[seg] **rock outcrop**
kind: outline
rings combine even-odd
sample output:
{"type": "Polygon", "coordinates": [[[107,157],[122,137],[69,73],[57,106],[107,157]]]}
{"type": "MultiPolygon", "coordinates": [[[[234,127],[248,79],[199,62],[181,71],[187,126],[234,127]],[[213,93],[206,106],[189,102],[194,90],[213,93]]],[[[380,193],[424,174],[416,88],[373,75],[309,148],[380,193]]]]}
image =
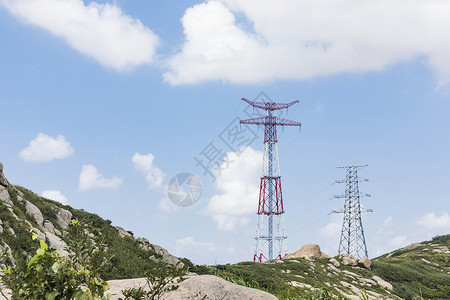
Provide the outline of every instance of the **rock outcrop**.
{"type": "Polygon", "coordinates": [[[364,268],[369,269],[370,269],[371,265],[371,260],[366,257],[363,258],[359,260],[359,264],[361,264],[364,268]]]}
{"type": "MultiPolygon", "coordinates": [[[[218,277],[211,275],[203,275],[199,276],[190,276],[184,281],[180,283],[178,288],[174,291],[167,293],[160,298],[163,300],[186,300],[190,299],[227,300],[276,300],[276,297],[266,292],[234,284],[218,277]]],[[[112,300],[118,300],[121,296],[121,290],[134,287],[135,288],[144,287],[148,289],[145,278],[137,278],[139,279],[117,280],[108,281],[111,289],[107,292],[112,294],[112,300]]]]}
{"type": "Polygon", "coordinates": [[[315,244],[307,244],[302,246],[299,250],[293,253],[285,255],[285,259],[292,258],[303,258],[307,259],[312,260],[319,258],[329,258],[329,256],[321,251],[319,245],[315,244]]]}
{"type": "Polygon", "coordinates": [[[118,231],[120,236],[125,237],[125,236],[132,237],[132,235],[127,231],[123,228],[119,226],[114,226],[118,231]]]}
{"type": "Polygon", "coordinates": [[[4,187],[0,185],[0,201],[4,202],[6,205],[11,207],[15,205],[14,204],[10,198],[10,196],[7,189],[4,187]]]}
{"type": "Polygon", "coordinates": [[[161,255],[164,260],[173,265],[177,265],[180,267],[184,267],[184,264],[176,257],[169,253],[166,249],[159,246],[153,244],[153,248],[157,254],[161,255]]]}
{"type": "Polygon", "coordinates": [[[43,227],[44,231],[51,233],[55,235],[60,236],[61,234],[59,230],[57,230],[51,222],[45,219],[43,227]]]}
{"type": "Polygon", "coordinates": [[[45,235],[46,236],[49,243],[49,246],[57,251],[61,256],[66,257],[67,257],[69,253],[67,252],[66,247],[67,249],[67,244],[57,236],[55,234],[48,232],[46,232],[45,235]]]}
{"type": "Polygon", "coordinates": [[[184,265],[177,257],[176,257],[169,253],[166,249],[161,247],[157,245],[151,244],[150,243],[147,238],[137,238],[137,240],[141,245],[141,247],[145,250],[149,250],[151,247],[158,254],[162,256],[162,258],[170,264],[174,265],[178,265],[180,268],[185,266],[184,265]]]}
{"type": "Polygon", "coordinates": [[[28,201],[25,201],[25,205],[26,213],[31,216],[40,227],[43,227],[44,219],[42,214],[40,210],[32,203],[28,201]]]}
{"type": "Polygon", "coordinates": [[[0,185],[6,187],[10,184],[9,183],[5,176],[3,172],[3,165],[0,161],[0,185]]]}
{"type": "Polygon", "coordinates": [[[358,263],[358,261],[353,255],[349,254],[341,254],[337,257],[341,260],[342,264],[350,266],[356,266],[358,263]]]}
{"type": "Polygon", "coordinates": [[[388,282],[384,280],[377,276],[372,276],[372,279],[376,281],[378,284],[380,286],[389,290],[392,290],[393,288],[393,286],[388,282]]]}
{"type": "Polygon", "coordinates": [[[168,293],[161,298],[164,300],[197,299],[204,299],[219,300],[223,299],[232,300],[276,300],[276,297],[266,292],[234,284],[218,277],[211,275],[202,275],[200,276],[195,276],[191,277],[179,284],[179,288],[172,292],[168,293]]]}
{"type": "Polygon", "coordinates": [[[72,213],[66,209],[60,208],[56,216],[57,223],[62,227],[62,228],[67,229],[69,225],[69,223],[72,217],[72,213]]]}

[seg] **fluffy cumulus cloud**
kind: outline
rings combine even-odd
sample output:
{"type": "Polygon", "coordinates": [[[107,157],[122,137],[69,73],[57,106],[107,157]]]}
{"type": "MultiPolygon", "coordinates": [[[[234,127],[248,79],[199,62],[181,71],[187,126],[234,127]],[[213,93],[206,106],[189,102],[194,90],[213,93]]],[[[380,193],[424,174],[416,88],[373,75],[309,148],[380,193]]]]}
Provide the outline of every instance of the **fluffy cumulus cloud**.
{"type": "Polygon", "coordinates": [[[276,2],[268,0],[213,0],[188,8],[182,19],[185,37],[185,42],[180,51],[168,60],[168,71],[164,74],[165,80],[172,84],[190,84],[212,80],[220,80],[235,83],[255,83],[278,79],[304,79],[341,73],[356,72],[378,71],[396,63],[409,61],[416,58],[424,58],[436,73],[442,84],[450,81],[450,42],[448,38],[450,31],[450,2],[441,0],[355,0],[345,1],[323,0],[281,0],[276,2]]]}
{"type": "Polygon", "coordinates": [[[30,141],[28,146],[23,149],[19,152],[19,157],[26,161],[34,161],[47,162],[56,159],[62,159],[67,157],[73,154],[74,150],[64,136],[60,135],[54,137],[41,133],[39,133],[36,138],[30,141]]]}
{"type": "Polygon", "coordinates": [[[449,231],[450,229],[450,215],[444,211],[441,216],[436,215],[433,211],[420,217],[416,220],[416,224],[425,229],[430,230],[434,230],[449,231]]]}
{"type": "Polygon", "coordinates": [[[157,188],[161,187],[164,179],[166,175],[154,164],[154,155],[150,153],[146,155],[141,154],[137,153],[132,157],[132,161],[136,169],[137,170],[145,175],[148,185],[150,189],[157,188]]]}
{"type": "Polygon", "coordinates": [[[63,39],[72,47],[82,53],[94,59],[103,65],[120,71],[131,69],[139,65],[151,63],[154,59],[155,49],[158,43],[158,37],[138,20],[124,14],[116,4],[91,2],[87,5],[81,0],[0,0],[0,4],[4,6],[10,13],[26,23],[40,27],[63,39]]]}
{"type": "Polygon", "coordinates": [[[80,191],[84,191],[92,189],[113,189],[118,187],[122,184],[123,180],[117,177],[106,178],[100,173],[98,171],[95,166],[91,165],[83,165],[82,170],[79,177],[79,186],[78,188],[80,191]]]}
{"type": "Polygon", "coordinates": [[[217,224],[218,228],[224,231],[232,231],[242,227],[249,222],[251,215],[254,219],[257,208],[259,188],[259,178],[261,174],[262,152],[254,150],[248,146],[245,150],[239,153],[233,152],[228,153],[225,162],[220,166],[221,172],[216,178],[215,187],[219,192],[211,198],[204,212],[210,215],[217,224]]]}
{"type": "Polygon", "coordinates": [[[57,201],[63,204],[68,204],[68,200],[66,196],[61,193],[60,191],[56,190],[46,190],[42,192],[41,196],[45,198],[57,201]]]}

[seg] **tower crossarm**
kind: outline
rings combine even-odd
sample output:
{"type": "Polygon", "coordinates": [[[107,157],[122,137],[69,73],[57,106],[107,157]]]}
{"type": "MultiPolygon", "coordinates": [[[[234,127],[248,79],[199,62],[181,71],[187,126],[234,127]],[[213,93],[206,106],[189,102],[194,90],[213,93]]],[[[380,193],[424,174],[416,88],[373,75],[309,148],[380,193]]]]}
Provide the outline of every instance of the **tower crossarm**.
{"type": "Polygon", "coordinates": [[[298,100],[288,103],[284,103],[266,102],[257,102],[249,100],[245,98],[242,98],[242,100],[255,107],[266,110],[278,110],[287,108],[299,102],[298,100]]]}
{"type": "Polygon", "coordinates": [[[245,124],[264,125],[270,125],[291,126],[301,126],[301,123],[283,118],[275,116],[264,116],[266,117],[261,117],[243,120],[240,121],[241,124],[245,124]]]}

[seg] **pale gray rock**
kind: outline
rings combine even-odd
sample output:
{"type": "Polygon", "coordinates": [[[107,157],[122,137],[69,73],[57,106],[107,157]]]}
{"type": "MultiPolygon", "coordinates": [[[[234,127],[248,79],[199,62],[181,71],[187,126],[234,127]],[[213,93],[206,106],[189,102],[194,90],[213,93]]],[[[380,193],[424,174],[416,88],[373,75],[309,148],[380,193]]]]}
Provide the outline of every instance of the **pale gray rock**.
{"type": "Polygon", "coordinates": [[[43,226],[44,231],[51,233],[56,235],[55,227],[54,226],[50,221],[46,220],[45,219],[43,226]]]}
{"type": "Polygon", "coordinates": [[[48,232],[46,232],[45,235],[46,236],[49,243],[49,246],[54,249],[58,252],[60,256],[65,257],[67,257],[69,253],[67,252],[66,247],[67,249],[67,244],[57,236],[55,234],[48,232]]]}
{"type": "Polygon", "coordinates": [[[329,263],[335,266],[335,267],[339,267],[340,265],[340,264],[335,258],[331,258],[329,261],[329,263]]]}
{"type": "Polygon", "coordinates": [[[276,297],[266,292],[234,284],[218,277],[211,275],[202,275],[191,277],[179,284],[179,288],[176,290],[163,295],[162,299],[165,300],[197,299],[220,300],[276,300],[276,297]]]}
{"type": "Polygon", "coordinates": [[[407,250],[411,250],[416,248],[420,246],[422,246],[422,244],[418,243],[413,243],[409,245],[402,248],[403,249],[407,250]]]}
{"type": "Polygon", "coordinates": [[[43,227],[44,218],[40,210],[32,203],[28,201],[26,201],[25,204],[26,213],[31,216],[40,227],[43,227]]]}
{"type": "Polygon", "coordinates": [[[69,225],[69,223],[72,217],[72,213],[66,209],[60,208],[56,216],[57,223],[62,227],[62,228],[67,229],[69,225]]]}
{"type": "Polygon", "coordinates": [[[284,259],[293,258],[305,258],[309,260],[313,260],[317,258],[328,258],[329,256],[321,251],[319,245],[315,244],[307,244],[302,246],[299,250],[293,253],[287,254],[284,259]]]}
{"type": "Polygon", "coordinates": [[[360,260],[359,261],[360,264],[364,266],[364,268],[369,269],[370,269],[371,265],[371,260],[366,257],[365,257],[360,260]]]}
{"type": "Polygon", "coordinates": [[[148,287],[146,278],[133,278],[135,279],[130,279],[112,280],[108,281],[109,286],[109,290],[106,293],[111,295],[111,300],[117,300],[121,298],[125,298],[122,295],[122,290],[134,288],[137,289],[141,287],[148,291],[149,289],[148,287]]]}
{"type": "Polygon", "coordinates": [[[177,265],[181,268],[184,267],[184,264],[176,257],[170,254],[166,249],[159,246],[153,244],[153,248],[157,254],[161,255],[163,259],[164,260],[168,262],[169,264],[173,265],[177,265]]]}
{"type": "Polygon", "coordinates": [[[3,232],[3,227],[4,226],[0,225],[0,234],[4,233],[3,232]]]}
{"type": "Polygon", "coordinates": [[[0,161],[0,185],[5,186],[5,187],[9,185],[9,183],[5,176],[3,172],[3,165],[0,161]]]}
{"type": "Polygon", "coordinates": [[[9,232],[15,237],[16,235],[14,230],[12,229],[14,228],[8,227],[7,230],[9,232]]]}
{"type": "Polygon", "coordinates": [[[10,206],[14,206],[14,204],[10,198],[10,196],[7,189],[1,186],[0,187],[0,200],[5,203],[5,204],[10,206]]]}
{"type": "Polygon", "coordinates": [[[147,238],[137,238],[137,241],[141,244],[141,248],[145,250],[149,250],[152,248],[157,254],[161,255],[163,260],[167,261],[169,264],[176,265],[181,268],[185,265],[176,257],[170,254],[166,249],[159,246],[150,244],[150,243],[147,238]]]}
{"type": "Polygon", "coordinates": [[[379,285],[384,288],[391,290],[393,289],[393,286],[388,282],[377,276],[372,276],[372,279],[375,280],[378,284],[379,285]]]}
{"type": "Polygon", "coordinates": [[[337,257],[339,257],[341,261],[344,265],[355,266],[356,266],[358,262],[356,258],[353,255],[349,254],[341,254],[337,257]]]}
{"type": "Polygon", "coordinates": [[[127,237],[132,237],[132,235],[127,231],[123,228],[119,226],[114,226],[118,231],[120,236],[124,237],[129,236],[127,237]]]}

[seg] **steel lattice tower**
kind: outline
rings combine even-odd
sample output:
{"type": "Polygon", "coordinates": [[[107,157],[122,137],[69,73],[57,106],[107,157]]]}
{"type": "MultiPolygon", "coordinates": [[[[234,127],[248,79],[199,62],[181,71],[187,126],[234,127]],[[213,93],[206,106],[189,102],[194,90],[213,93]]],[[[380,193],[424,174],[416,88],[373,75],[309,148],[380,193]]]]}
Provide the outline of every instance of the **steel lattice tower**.
{"type": "Polygon", "coordinates": [[[346,185],[344,195],[335,195],[334,198],[345,198],[344,210],[333,210],[333,213],[343,213],[344,215],[339,247],[338,254],[345,253],[350,254],[359,259],[364,257],[368,257],[368,253],[364,233],[361,217],[361,214],[365,212],[372,212],[372,210],[361,208],[360,203],[360,197],[370,197],[370,195],[360,193],[359,188],[359,182],[368,182],[368,179],[363,179],[358,176],[358,170],[368,165],[352,165],[338,168],[346,169],[346,180],[337,180],[336,183],[345,183],[346,185]]]}
{"type": "Polygon", "coordinates": [[[253,260],[261,262],[264,260],[272,260],[274,257],[274,242],[277,242],[276,258],[282,258],[286,253],[284,240],[287,238],[285,232],[283,215],[284,211],[279,164],[277,141],[277,125],[286,126],[301,126],[301,123],[289,120],[276,116],[276,111],[287,108],[299,102],[298,100],[288,103],[262,102],[256,102],[243,98],[241,99],[254,107],[262,109],[266,111],[266,116],[262,117],[244,120],[239,121],[243,124],[265,125],[264,138],[264,152],[262,176],[260,180],[260,189],[258,211],[258,216],[255,252],[253,260]],[[263,252],[263,244],[267,244],[267,252],[263,252]],[[276,223],[274,228],[273,216],[276,216],[276,223]],[[267,222],[267,228],[264,227],[267,222]]]}

